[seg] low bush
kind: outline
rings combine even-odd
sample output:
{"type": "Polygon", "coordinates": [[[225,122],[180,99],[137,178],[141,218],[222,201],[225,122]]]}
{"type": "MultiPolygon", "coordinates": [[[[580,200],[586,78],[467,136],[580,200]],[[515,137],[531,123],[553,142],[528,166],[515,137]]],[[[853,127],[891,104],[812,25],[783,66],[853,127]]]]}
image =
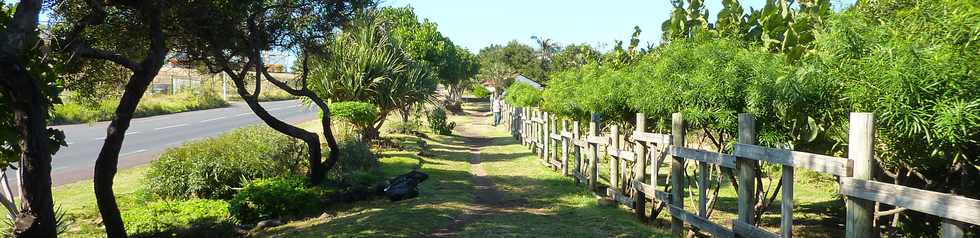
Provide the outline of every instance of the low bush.
{"type": "Polygon", "coordinates": [[[148,191],[163,198],[227,198],[231,196],[234,188],[241,187],[245,181],[254,179],[303,174],[306,164],[307,149],[305,144],[275,131],[265,126],[254,126],[236,130],[217,137],[188,143],[180,147],[170,149],[163,153],[158,160],[152,162],[146,175],[144,183],[148,191]]]}
{"type": "Polygon", "coordinates": [[[406,134],[420,130],[420,121],[411,120],[407,122],[397,121],[391,122],[390,126],[387,127],[386,132],[394,134],[395,133],[406,134]]]}
{"type": "Polygon", "coordinates": [[[369,103],[354,101],[349,101],[347,102],[336,102],[330,104],[330,114],[335,119],[347,121],[358,128],[364,128],[374,123],[377,118],[379,113],[377,107],[374,105],[369,103]]]}
{"type": "Polygon", "coordinates": [[[429,112],[428,117],[428,121],[430,129],[434,132],[440,135],[450,135],[456,124],[448,121],[445,109],[439,108],[435,108],[429,112]]]}
{"type": "Polygon", "coordinates": [[[234,226],[229,220],[229,203],[220,200],[192,199],[183,201],[172,201],[166,200],[151,202],[142,206],[125,210],[121,214],[128,234],[135,237],[225,237],[234,235],[234,226]]]}
{"type": "Polygon", "coordinates": [[[249,183],[231,199],[229,209],[231,216],[241,223],[252,223],[267,219],[287,219],[318,213],[323,206],[322,198],[329,197],[333,192],[309,186],[303,177],[278,177],[266,179],[259,179],[249,183]]]}
{"type": "Polygon", "coordinates": [[[351,139],[347,139],[339,142],[340,152],[340,158],[333,169],[329,170],[328,178],[335,181],[339,181],[346,184],[353,184],[358,182],[351,179],[352,175],[360,173],[363,171],[372,171],[378,168],[379,164],[377,156],[370,150],[372,148],[367,143],[357,140],[351,139]]]}
{"type": "Polygon", "coordinates": [[[471,92],[474,97],[479,98],[488,98],[491,94],[491,93],[486,87],[481,84],[478,84],[474,85],[471,92]]]}

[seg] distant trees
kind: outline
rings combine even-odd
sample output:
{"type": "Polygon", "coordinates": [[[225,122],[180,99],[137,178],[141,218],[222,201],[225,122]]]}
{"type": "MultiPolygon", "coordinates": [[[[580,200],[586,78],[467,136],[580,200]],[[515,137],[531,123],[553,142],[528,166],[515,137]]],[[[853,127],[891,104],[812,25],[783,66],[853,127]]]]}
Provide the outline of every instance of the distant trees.
{"type": "MultiPolygon", "coordinates": [[[[405,53],[406,57],[414,61],[417,67],[426,69],[442,84],[447,88],[449,94],[443,103],[448,107],[458,107],[463,93],[477,72],[479,66],[474,57],[469,51],[454,44],[451,40],[440,33],[437,28],[437,24],[426,19],[419,20],[411,7],[387,7],[378,10],[378,18],[391,28],[388,31],[390,36],[405,53]]],[[[412,112],[412,103],[398,109],[404,122],[408,120],[408,113],[412,112]]]]}
{"type": "Polygon", "coordinates": [[[517,74],[521,74],[538,81],[543,82],[547,81],[548,73],[542,66],[540,54],[533,48],[518,41],[514,40],[509,42],[505,45],[491,45],[480,50],[478,57],[481,65],[489,65],[497,63],[502,64],[509,68],[513,69],[517,74]]]}

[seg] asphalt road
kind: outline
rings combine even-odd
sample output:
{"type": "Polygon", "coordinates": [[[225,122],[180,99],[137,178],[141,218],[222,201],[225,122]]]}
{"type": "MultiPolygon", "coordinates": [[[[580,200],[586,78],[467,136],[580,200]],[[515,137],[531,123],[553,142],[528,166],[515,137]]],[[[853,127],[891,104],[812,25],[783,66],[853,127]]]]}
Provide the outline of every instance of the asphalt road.
{"type": "MultiPolygon", "coordinates": [[[[230,107],[173,114],[134,119],[127,133],[120,155],[119,168],[124,169],[146,164],[158,157],[165,149],[181,145],[189,141],[215,136],[233,129],[263,123],[243,102],[235,102],[230,107]]],[[[54,186],[92,178],[94,163],[105,139],[108,122],[99,122],[92,124],[66,125],[53,127],[64,131],[69,146],[60,149],[53,159],[52,166],[52,175],[54,186]]],[[[289,123],[297,123],[317,118],[319,110],[315,108],[310,108],[298,100],[260,103],[274,116],[289,123]]]]}

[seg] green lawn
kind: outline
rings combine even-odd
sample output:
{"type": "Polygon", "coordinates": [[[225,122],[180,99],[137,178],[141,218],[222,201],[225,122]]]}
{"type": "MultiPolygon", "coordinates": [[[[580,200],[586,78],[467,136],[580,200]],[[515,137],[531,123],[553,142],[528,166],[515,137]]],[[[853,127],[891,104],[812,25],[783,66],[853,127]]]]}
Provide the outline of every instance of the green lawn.
{"type": "Polygon", "coordinates": [[[596,199],[582,187],[574,185],[574,181],[540,165],[537,159],[509,135],[504,127],[493,128],[485,125],[490,120],[474,109],[485,111],[485,107],[468,107],[468,115],[450,118],[459,125],[454,136],[429,136],[428,143],[432,150],[432,157],[418,157],[404,151],[386,152],[383,160],[415,158],[421,161],[423,171],[431,176],[421,187],[422,194],[419,198],[395,203],[382,200],[361,203],[336,209],[328,217],[290,223],[270,230],[260,235],[271,237],[406,237],[428,236],[451,225],[454,219],[461,217],[479,205],[474,202],[475,190],[470,169],[470,159],[478,155],[488,176],[505,196],[504,200],[527,201],[521,206],[502,208],[487,215],[469,219],[458,232],[459,237],[658,237],[666,236],[663,231],[637,221],[631,214],[620,208],[598,206],[596,199]],[[483,147],[479,155],[471,151],[467,141],[475,137],[491,138],[491,143],[483,147]]]}

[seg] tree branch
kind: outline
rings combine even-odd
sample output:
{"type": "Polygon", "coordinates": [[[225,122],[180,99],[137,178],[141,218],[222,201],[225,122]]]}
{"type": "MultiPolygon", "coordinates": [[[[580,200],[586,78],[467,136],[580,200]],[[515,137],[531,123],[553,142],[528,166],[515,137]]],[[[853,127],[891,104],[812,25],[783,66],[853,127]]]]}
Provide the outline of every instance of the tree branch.
{"type": "Polygon", "coordinates": [[[89,46],[78,43],[74,43],[72,47],[74,53],[82,57],[95,59],[106,60],[120,65],[128,69],[133,71],[137,71],[141,69],[141,67],[138,63],[119,54],[89,47],[89,46]]]}

